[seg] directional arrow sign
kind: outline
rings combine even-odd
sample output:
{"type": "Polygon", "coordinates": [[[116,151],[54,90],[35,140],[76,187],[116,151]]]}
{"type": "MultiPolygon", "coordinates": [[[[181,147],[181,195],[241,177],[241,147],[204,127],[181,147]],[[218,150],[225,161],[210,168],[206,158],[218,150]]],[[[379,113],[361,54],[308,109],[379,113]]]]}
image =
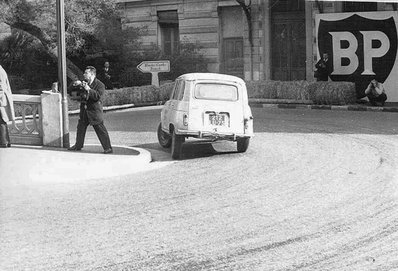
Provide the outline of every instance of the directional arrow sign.
{"type": "Polygon", "coordinates": [[[161,60],[157,61],[144,61],[140,63],[137,67],[141,72],[147,73],[169,72],[170,70],[170,61],[166,60],[161,60]]]}
{"type": "Polygon", "coordinates": [[[170,62],[167,60],[160,60],[158,61],[144,61],[140,63],[137,67],[137,69],[144,73],[151,73],[152,75],[152,82],[151,84],[156,86],[159,87],[159,80],[158,73],[163,72],[169,72],[170,70],[170,62]]]}

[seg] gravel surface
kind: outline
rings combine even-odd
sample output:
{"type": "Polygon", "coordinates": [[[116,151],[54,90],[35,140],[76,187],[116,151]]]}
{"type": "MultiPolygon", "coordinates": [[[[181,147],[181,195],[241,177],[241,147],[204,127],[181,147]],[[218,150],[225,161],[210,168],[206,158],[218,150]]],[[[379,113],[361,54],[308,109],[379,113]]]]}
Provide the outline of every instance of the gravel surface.
{"type": "MultiPolygon", "coordinates": [[[[169,153],[156,145],[156,133],[147,131],[132,133],[121,131],[110,132],[113,141],[119,143],[125,141],[150,150],[159,167],[145,172],[116,178],[74,182],[58,182],[42,184],[29,182],[1,187],[0,242],[0,270],[398,270],[398,140],[396,134],[389,134],[273,132],[258,130],[246,154],[235,153],[236,146],[232,143],[200,144],[184,144],[185,158],[179,162],[171,161],[169,153]]],[[[88,136],[89,143],[97,139],[91,131],[88,136]]]]}

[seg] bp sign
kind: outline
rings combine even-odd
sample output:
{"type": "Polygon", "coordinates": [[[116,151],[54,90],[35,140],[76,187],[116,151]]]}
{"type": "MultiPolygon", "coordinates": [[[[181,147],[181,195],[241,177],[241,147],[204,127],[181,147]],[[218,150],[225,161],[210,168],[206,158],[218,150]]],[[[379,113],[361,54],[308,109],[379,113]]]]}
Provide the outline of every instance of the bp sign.
{"type": "Polygon", "coordinates": [[[365,12],[361,13],[340,13],[318,14],[316,17],[316,27],[317,47],[318,59],[323,52],[328,52],[333,64],[332,71],[330,77],[333,81],[348,81],[355,82],[358,96],[363,97],[367,85],[373,77],[384,83],[389,101],[398,101],[398,86],[397,35],[398,21],[396,12],[365,12]]]}

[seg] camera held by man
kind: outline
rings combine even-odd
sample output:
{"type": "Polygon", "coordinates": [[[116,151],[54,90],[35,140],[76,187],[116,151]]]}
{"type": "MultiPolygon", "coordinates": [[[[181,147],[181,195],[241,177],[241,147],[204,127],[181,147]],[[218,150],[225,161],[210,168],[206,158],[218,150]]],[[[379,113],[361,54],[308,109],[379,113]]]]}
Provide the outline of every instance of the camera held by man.
{"type": "Polygon", "coordinates": [[[70,89],[69,93],[73,99],[78,100],[86,100],[87,98],[88,93],[87,89],[88,87],[88,83],[85,81],[83,81],[77,80],[73,82],[70,88],[70,89]]]}

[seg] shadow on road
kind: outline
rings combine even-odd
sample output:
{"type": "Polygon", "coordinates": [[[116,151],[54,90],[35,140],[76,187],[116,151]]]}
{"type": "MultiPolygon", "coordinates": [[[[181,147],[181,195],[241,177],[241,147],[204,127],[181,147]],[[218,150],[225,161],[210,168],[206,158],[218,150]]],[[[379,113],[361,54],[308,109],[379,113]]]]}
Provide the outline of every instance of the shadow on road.
{"type": "MultiPolygon", "coordinates": [[[[217,155],[223,155],[227,154],[236,153],[236,151],[231,151],[232,147],[225,146],[229,143],[223,143],[221,148],[214,148],[213,144],[222,144],[218,143],[214,143],[203,141],[188,141],[183,144],[182,149],[182,158],[179,160],[185,160],[209,157],[217,155]]],[[[143,148],[147,150],[151,153],[153,161],[174,161],[171,157],[170,148],[162,148],[157,142],[148,144],[134,145],[133,147],[143,148]]]]}

